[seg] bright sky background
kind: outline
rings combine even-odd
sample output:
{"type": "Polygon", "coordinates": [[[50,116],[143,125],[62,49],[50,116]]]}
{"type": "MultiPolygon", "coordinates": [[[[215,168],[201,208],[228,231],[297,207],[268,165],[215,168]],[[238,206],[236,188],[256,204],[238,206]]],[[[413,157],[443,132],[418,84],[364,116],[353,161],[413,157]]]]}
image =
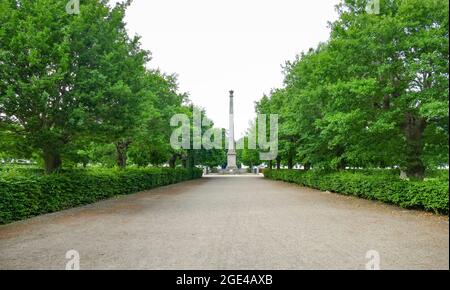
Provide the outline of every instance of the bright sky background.
{"type": "Polygon", "coordinates": [[[127,27],[131,35],[137,34],[142,37],[143,48],[151,51],[153,56],[149,66],[153,68],[160,68],[164,73],[177,73],[181,92],[188,92],[193,103],[206,109],[207,114],[214,122],[216,127],[228,128],[228,90],[235,90],[235,112],[236,140],[246,131],[249,121],[255,117],[254,103],[273,88],[282,86],[283,77],[280,67],[288,60],[293,60],[296,55],[328,39],[329,33],[328,22],[338,18],[334,7],[340,0],[135,0],[127,12],[127,27]]]}

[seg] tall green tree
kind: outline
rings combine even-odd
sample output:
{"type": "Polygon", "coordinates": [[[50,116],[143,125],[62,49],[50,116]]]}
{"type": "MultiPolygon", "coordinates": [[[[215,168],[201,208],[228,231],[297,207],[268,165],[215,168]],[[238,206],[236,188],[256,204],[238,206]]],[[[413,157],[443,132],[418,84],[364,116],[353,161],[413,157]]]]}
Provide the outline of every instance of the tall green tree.
{"type": "MultiPolygon", "coordinates": [[[[368,14],[361,11],[365,1],[344,1],[340,7],[340,19],[333,26],[330,48],[341,73],[338,81],[330,86],[332,96],[336,98],[332,110],[343,114],[352,128],[341,132],[349,136],[359,136],[360,143],[353,140],[348,155],[354,159],[365,152],[384,152],[391,155],[385,162],[402,166],[410,178],[422,179],[425,175],[427,150],[437,147],[448,150],[448,106],[448,2],[440,0],[420,1],[416,0],[394,1],[386,1],[380,3],[380,14],[368,14]]],[[[440,162],[448,162],[448,157],[440,162]]]]}
{"type": "Polygon", "coordinates": [[[0,0],[0,7],[0,98],[0,126],[8,134],[18,136],[18,144],[24,144],[41,153],[47,172],[52,172],[61,167],[63,155],[71,143],[81,136],[103,134],[108,131],[119,149],[127,142],[130,128],[135,124],[135,116],[142,93],[140,89],[147,53],[140,49],[138,38],[130,39],[126,33],[123,17],[127,4],[118,4],[113,8],[108,8],[107,1],[93,0],[82,1],[80,15],[67,15],[65,8],[66,2],[54,0],[21,1],[15,0],[0,0]]]}
{"type": "Polygon", "coordinates": [[[443,0],[422,1],[418,0],[380,0],[380,14],[368,13],[365,9],[369,1],[361,0],[344,0],[338,7],[339,19],[331,24],[330,40],[299,56],[292,62],[287,62],[285,69],[285,86],[262,98],[257,107],[257,113],[280,114],[280,154],[277,165],[283,160],[290,166],[292,158],[308,167],[335,169],[379,167],[401,167],[411,179],[423,179],[426,168],[448,163],[448,87],[449,83],[448,2],[443,0]]]}
{"type": "Polygon", "coordinates": [[[139,166],[156,165],[160,165],[166,163],[169,159],[173,158],[174,151],[169,142],[171,133],[170,120],[172,116],[183,111],[182,106],[188,97],[184,94],[177,93],[177,84],[175,75],[166,75],[157,70],[147,72],[147,78],[145,84],[145,88],[147,92],[147,101],[145,102],[141,117],[130,148],[130,156],[133,162],[139,166]]]}

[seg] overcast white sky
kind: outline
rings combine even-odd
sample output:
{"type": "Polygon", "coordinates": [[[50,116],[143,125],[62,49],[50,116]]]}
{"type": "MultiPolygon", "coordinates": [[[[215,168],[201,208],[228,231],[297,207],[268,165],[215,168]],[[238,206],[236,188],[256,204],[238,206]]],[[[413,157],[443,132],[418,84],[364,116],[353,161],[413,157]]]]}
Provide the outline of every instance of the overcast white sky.
{"type": "Polygon", "coordinates": [[[338,17],[334,7],[340,0],[135,0],[127,13],[127,28],[132,35],[137,34],[142,37],[143,48],[151,51],[153,56],[150,67],[159,68],[165,73],[177,73],[181,92],[188,92],[193,103],[204,108],[217,127],[228,128],[228,90],[235,90],[235,114],[236,138],[240,137],[247,129],[249,120],[254,118],[254,103],[273,88],[282,86],[281,66],[285,61],[294,59],[296,54],[316,46],[319,42],[327,40],[329,35],[328,21],[333,21],[338,17]]]}

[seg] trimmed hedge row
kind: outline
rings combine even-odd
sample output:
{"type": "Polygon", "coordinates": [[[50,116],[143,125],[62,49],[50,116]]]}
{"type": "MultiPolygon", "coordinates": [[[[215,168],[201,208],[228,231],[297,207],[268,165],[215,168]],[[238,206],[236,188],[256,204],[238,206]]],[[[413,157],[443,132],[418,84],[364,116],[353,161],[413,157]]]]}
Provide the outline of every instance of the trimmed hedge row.
{"type": "Polygon", "coordinates": [[[0,174],[0,225],[42,214],[49,213],[87,204],[118,195],[125,195],[183,181],[202,177],[202,170],[196,169],[162,169],[151,168],[147,169],[107,170],[81,170],[58,174],[46,175],[0,174]]]}
{"type": "Polygon", "coordinates": [[[398,178],[386,178],[386,176],[368,175],[359,173],[343,172],[328,173],[309,171],[308,172],[297,170],[269,170],[264,173],[266,178],[294,183],[304,186],[326,191],[334,192],[346,195],[353,195],[364,198],[398,205],[404,208],[415,209],[421,209],[447,215],[449,212],[449,185],[448,181],[440,180],[432,180],[420,182],[405,181],[398,178]]]}

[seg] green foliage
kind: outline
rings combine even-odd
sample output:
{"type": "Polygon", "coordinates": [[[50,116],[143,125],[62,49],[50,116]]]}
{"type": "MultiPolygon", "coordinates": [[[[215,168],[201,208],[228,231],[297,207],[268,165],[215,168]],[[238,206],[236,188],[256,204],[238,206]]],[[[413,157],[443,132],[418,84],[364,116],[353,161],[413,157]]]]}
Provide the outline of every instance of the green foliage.
{"type": "Polygon", "coordinates": [[[1,0],[0,5],[1,14],[0,21],[0,129],[19,146],[28,147],[41,153],[48,173],[61,167],[61,155],[65,153],[76,140],[87,135],[100,136],[108,132],[108,136],[112,142],[120,138],[127,138],[138,121],[141,98],[145,93],[142,89],[148,52],[141,49],[138,38],[128,37],[123,20],[127,4],[118,4],[113,8],[109,8],[105,1],[91,0],[82,1],[80,15],[68,15],[65,10],[66,1],[45,0],[31,1],[23,1],[1,0]]]}
{"type": "Polygon", "coordinates": [[[325,191],[324,190],[346,195],[352,195],[363,198],[380,201],[397,205],[405,208],[416,209],[422,209],[443,214],[448,214],[449,210],[449,185],[448,180],[440,179],[434,179],[421,182],[407,181],[401,180],[395,175],[385,172],[372,172],[372,174],[357,172],[335,172],[329,173],[313,171],[287,170],[266,170],[264,174],[266,178],[285,181],[325,191]]]}
{"type": "MultiPolygon", "coordinates": [[[[45,167],[48,173],[77,165],[100,164],[108,167],[117,166],[124,168],[129,164],[143,166],[165,164],[172,156],[187,158],[187,152],[174,152],[169,143],[171,131],[169,120],[174,114],[186,112],[190,107],[186,94],[179,94],[175,75],[167,75],[157,70],[146,69],[151,53],[142,49],[139,37],[128,35],[124,22],[125,12],[131,1],[110,5],[106,0],[86,0],[80,2],[80,14],[70,16],[64,8],[68,1],[50,0],[22,1],[10,0],[0,0],[0,156],[7,159],[32,158],[45,167]]],[[[195,163],[206,159],[196,158],[195,163]]]]}
{"type": "Polygon", "coordinates": [[[285,69],[285,87],[272,91],[269,96],[264,96],[257,106],[258,113],[279,115],[280,127],[279,135],[280,155],[286,164],[293,160],[302,164],[324,169],[343,169],[349,167],[380,168],[400,166],[412,178],[423,179],[426,170],[448,163],[448,117],[449,81],[448,0],[416,0],[402,1],[380,0],[381,11],[379,15],[365,13],[366,0],[343,0],[338,7],[339,19],[332,23],[330,39],[316,48],[300,55],[292,62],[287,62],[285,69]]]}
{"type": "Polygon", "coordinates": [[[244,137],[238,141],[238,145],[240,143],[244,145],[243,149],[237,150],[237,157],[238,163],[241,163],[251,168],[259,165],[263,162],[259,159],[260,157],[260,151],[262,151],[262,148],[259,148],[258,143],[257,125],[257,120],[253,121],[249,122],[249,128],[246,133],[244,137]],[[250,141],[248,140],[253,140],[254,144],[250,145],[250,141]],[[251,149],[248,147],[256,147],[260,149],[251,149]]]}
{"type": "Polygon", "coordinates": [[[170,118],[183,110],[182,102],[185,100],[185,96],[177,93],[176,77],[165,75],[156,70],[147,73],[145,86],[147,93],[145,101],[142,110],[139,123],[130,139],[132,142],[130,146],[128,155],[133,163],[139,166],[158,165],[162,164],[168,161],[172,153],[172,149],[169,143],[171,133],[170,118]]]}
{"type": "Polygon", "coordinates": [[[189,169],[148,168],[144,169],[135,169],[119,170],[115,169],[77,170],[50,175],[38,174],[24,170],[18,170],[0,171],[0,225],[38,215],[57,211],[87,204],[115,196],[129,194],[191,179],[199,178],[203,175],[201,169],[189,169]]]}

